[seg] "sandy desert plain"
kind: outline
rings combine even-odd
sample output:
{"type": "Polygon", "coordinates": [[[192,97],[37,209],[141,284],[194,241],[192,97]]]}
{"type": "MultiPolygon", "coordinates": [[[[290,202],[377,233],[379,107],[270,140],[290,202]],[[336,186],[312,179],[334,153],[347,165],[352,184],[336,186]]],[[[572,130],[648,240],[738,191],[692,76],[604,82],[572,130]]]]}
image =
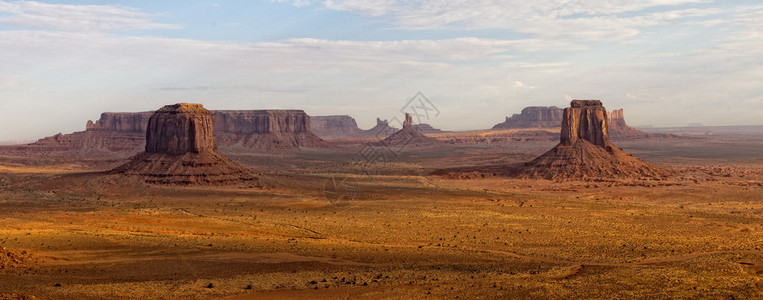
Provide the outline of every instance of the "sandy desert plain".
{"type": "MultiPolygon", "coordinates": [[[[763,295],[763,127],[750,127],[708,136],[691,128],[672,130],[674,137],[613,140],[614,144],[637,157],[675,172],[665,180],[590,178],[558,181],[501,176],[505,168],[512,169],[546,152],[558,142],[559,128],[535,131],[556,136],[550,139],[512,139],[494,143],[451,143],[401,149],[387,161],[370,163],[356,160],[363,144],[336,140],[337,147],[261,153],[221,149],[229,158],[255,172],[258,180],[249,183],[223,186],[163,186],[105,172],[125,162],[128,158],[69,157],[3,154],[0,158],[0,298],[16,299],[187,298],[257,299],[324,298],[678,298],[761,299],[763,295]]],[[[438,140],[471,139],[514,134],[516,130],[434,134],[438,140]]]]}

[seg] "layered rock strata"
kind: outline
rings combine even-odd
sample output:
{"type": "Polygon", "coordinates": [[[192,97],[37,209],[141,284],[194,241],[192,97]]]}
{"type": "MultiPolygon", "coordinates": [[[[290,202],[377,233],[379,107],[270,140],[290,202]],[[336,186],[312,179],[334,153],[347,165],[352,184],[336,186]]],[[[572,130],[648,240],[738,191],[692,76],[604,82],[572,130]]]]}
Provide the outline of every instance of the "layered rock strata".
{"type": "Polygon", "coordinates": [[[355,138],[363,136],[363,131],[359,128],[355,119],[347,115],[334,115],[332,116],[315,116],[311,117],[311,129],[313,133],[322,138],[355,138]]]}
{"type": "MultiPolygon", "coordinates": [[[[299,148],[320,148],[330,146],[310,131],[310,117],[301,110],[230,110],[228,111],[212,111],[213,118],[218,122],[214,132],[220,147],[231,147],[246,151],[275,151],[299,148]]],[[[103,113],[97,122],[88,121],[84,131],[47,137],[28,145],[2,147],[4,151],[92,156],[97,155],[125,157],[141,152],[147,144],[145,135],[152,112],[141,112],[137,113],[103,113]]]]}
{"type": "Polygon", "coordinates": [[[322,139],[311,132],[311,123],[310,118],[303,110],[229,110],[212,112],[216,122],[215,135],[221,147],[234,148],[245,150],[255,150],[274,151],[301,148],[322,148],[331,146],[322,139]]]}
{"type": "Polygon", "coordinates": [[[100,119],[95,122],[87,121],[86,130],[69,134],[59,134],[41,139],[28,145],[14,146],[13,150],[23,152],[27,151],[34,152],[68,152],[86,155],[93,155],[115,153],[126,153],[124,156],[140,152],[144,145],[146,128],[153,112],[125,113],[108,113],[101,113],[100,119]]]}
{"type": "Polygon", "coordinates": [[[495,125],[492,129],[496,130],[503,129],[526,128],[553,128],[558,127],[563,118],[563,110],[554,106],[548,107],[542,107],[535,106],[524,108],[520,114],[515,114],[510,117],[506,117],[505,121],[495,125]]]}
{"type": "Polygon", "coordinates": [[[255,180],[253,174],[245,168],[235,163],[218,151],[214,134],[215,122],[211,113],[199,104],[180,103],[173,105],[168,105],[156,111],[149,120],[146,132],[146,144],[144,152],[134,157],[127,163],[114,169],[111,173],[137,176],[149,183],[156,184],[189,185],[205,185],[230,184],[255,180]]]}

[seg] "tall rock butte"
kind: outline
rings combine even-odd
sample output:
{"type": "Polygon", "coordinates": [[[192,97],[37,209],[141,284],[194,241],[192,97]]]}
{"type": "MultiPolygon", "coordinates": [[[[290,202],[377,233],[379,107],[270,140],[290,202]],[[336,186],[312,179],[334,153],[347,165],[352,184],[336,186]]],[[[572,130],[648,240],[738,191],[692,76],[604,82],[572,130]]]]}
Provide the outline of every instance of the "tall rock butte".
{"type": "Polygon", "coordinates": [[[670,175],[669,171],[652,165],[637,158],[610,143],[608,133],[609,121],[606,110],[600,100],[573,100],[570,107],[564,109],[563,116],[560,143],[552,149],[530,162],[526,163],[524,167],[518,174],[522,177],[530,177],[543,178],[555,180],[593,178],[662,178],[670,175]]]}
{"type": "Polygon", "coordinates": [[[426,136],[419,131],[413,123],[412,115],[406,113],[402,129],[386,138],[378,143],[379,145],[397,147],[418,147],[431,145],[441,143],[437,139],[426,136]]]}
{"type": "Polygon", "coordinates": [[[563,145],[573,145],[579,140],[584,140],[600,147],[605,147],[609,146],[608,125],[607,111],[599,100],[572,100],[570,108],[565,108],[563,114],[561,134],[561,139],[560,143],[563,145]]]}
{"type": "Polygon", "coordinates": [[[255,179],[252,173],[217,151],[217,146],[214,134],[215,122],[211,113],[200,104],[181,103],[173,105],[168,105],[158,110],[150,117],[147,127],[145,152],[135,156],[127,163],[111,171],[113,174],[136,175],[148,183],[159,184],[191,185],[230,184],[251,181],[255,179]]]}
{"type": "Polygon", "coordinates": [[[611,111],[610,116],[610,126],[609,131],[612,137],[636,138],[646,137],[651,136],[644,132],[629,126],[627,124],[624,117],[624,113],[623,109],[619,109],[611,111]]]}

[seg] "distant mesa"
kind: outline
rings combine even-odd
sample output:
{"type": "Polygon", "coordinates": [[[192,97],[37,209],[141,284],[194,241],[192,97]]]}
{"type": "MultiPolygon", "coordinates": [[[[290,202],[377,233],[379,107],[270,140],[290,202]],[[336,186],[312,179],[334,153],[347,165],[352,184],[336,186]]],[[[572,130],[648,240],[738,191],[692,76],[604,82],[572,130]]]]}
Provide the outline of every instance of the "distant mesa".
{"type": "Polygon", "coordinates": [[[248,150],[274,151],[303,148],[323,148],[330,147],[329,143],[312,133],[310,128],[311,122],[309,117],[303,110],[227,110],[223,111],[211,111],[216,123],[215,135],[221,147],[248,150]]]}
{"type": "Polygon", "coordinates": [[[431,137],[427,137],[418,130],[413,123],[412,116],[406,112],[405,116],[405,120],[403,124],[403,128],[378,143],[378,145],[395,147],[399,148],[404,147],[417,147],[433,145],[441,142],[436,139],[431,137]]]}
{"type": "Polygon", "coordinates": [[[415,124],[414,126],[417,130],[426,135],[431,134],[451,133],[450,132],[452,131],[445,131],[433,127],[429,124],[423,123],[419,124],[415,124]]]}
{"type": "Polygon", "coordinates": [[[519,172],[520,177],[535,177],[555,180],[566,179],[579,179],[591,177],[606,178],[636,178],[640,177],[661,178],[668,176],[670,172],[647,163],[627,153],[609,142],[609,120],[606,110],[600,100],[573,100],[570,107],[564,109],[560,142],[557,146],[524,166],[519,172]]]}
{"type": "Polygon", "coordinates": [[[253,174],[245,168],[235,163],[218,151],[214,134],[215,122],[211,113],[199,104],[180,103],[173,105],[168,105],[158,110],[150,117],[145,135],[146,139],[145,152],[134,157],[127,163],[114,169],[109,173],[138,176],[148,183],[159,184],[188,185],[203,185],[230,184],[255,180],[253,174]]]}
{"type": "Polygon", "coordinates": [[[338,138],[359,137],[363,131],[359,128],[355,119],[348,115],[334,115],[330,116],[315,116],[311,117],[311,126],[313,133],[322,138],[338,138]]]}
{"type": "MultiPolygon", "coordinates": [[[[330,147],[330,145],[310,131],[310,117],[301,110],[228,110],[224,111],[211,111],[217,125],[214,133],[220,147],[236,149],[242,151],[279,151],[289,149],[330,147]]],[[[96,122],[88,121],[84,131],[47,137],[27,145],[13,147],[12,151],[44,153],[64,152],[71,155],[94,156],[129,156],[141,152],[146,144],[145,134],[150,118],[155,112],[117,113],[106,112],[96,122]]]]}
{"type": "Polygon", "coordinates": [[[329,139],[354,138],[370,138],[385,137],[399,130],[398,128],[391,127],[388,121],[377,118],[375,127],[365,130],[359,128],[355,119],[348,115],[334,115],[332,116],[315,116],[311,117],[311,127],[313,132],[318,136],[322,138],[329,139]]]}
{"type": "Polygon", "coordinates": [[[22,151],[43,152],[75,152],[87,156],[112,153],[125,153],[132,154],[140,152],[145,144],[145,134],[149,119],[154,112],[122,113],[115,113],[107,112],[101,114],[100,119],[95,122],[87,121],[86,130],[69,134],[59,134],[41,139],[28,145],[15,147],[22,151]]]}
{"type": "Polygon", "coordinates": [[[523,108],[520,114],[515,114],[510,117],[506,117],[506,121],[495,125],[492,130],[523,128],[558,128],[562,120],[563,109],[553,106],[548,107],[534,106],[523,108]]]}
{"type": "MultiPolygon", "coordinates": [[[[334,115],[332,116],[315,116],[311,117],[311,123],[312,131],[318,136],[325,139],[360,138],[379,138],[386,137],[400,130],[401,129],[390,126],[388,120],[383,120],[377,117],[375,127],[365,130],[359,128],[355,119],[348,115],[334,115]]],[[[447,133],[448,131],[437,129],[428,124],[414,124],[415,126],[422,134],[432,134],[447,133]]]]}

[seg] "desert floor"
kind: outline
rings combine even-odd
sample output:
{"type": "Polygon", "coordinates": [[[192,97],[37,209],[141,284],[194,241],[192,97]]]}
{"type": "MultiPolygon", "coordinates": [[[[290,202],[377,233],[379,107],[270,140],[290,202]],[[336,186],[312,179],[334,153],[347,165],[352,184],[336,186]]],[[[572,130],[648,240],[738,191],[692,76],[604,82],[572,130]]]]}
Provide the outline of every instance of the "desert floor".
{"type": "Polygon", "coordinates": [[[640,179],[618,180],[596,179],[560,182],[508,178],[479,173],[457,178],[428,175],[440,168],[505,165],[529,160],[556,144],[551,141],[397,149],[387,162],[372,162],[358,158],[359,147],[267,154],[228,153],[233,159],[261,173],[257,183],[225,187],[160,187],[102,172],[122,162],[0,156],[0,298],[228,298],[232,299],[311,298],[704,298],[763,299],[763,150],[763,136],[731,136],[614,142],[627,151],[657,165],[674,169],[677,175],[662,181],[640,179]]]}

